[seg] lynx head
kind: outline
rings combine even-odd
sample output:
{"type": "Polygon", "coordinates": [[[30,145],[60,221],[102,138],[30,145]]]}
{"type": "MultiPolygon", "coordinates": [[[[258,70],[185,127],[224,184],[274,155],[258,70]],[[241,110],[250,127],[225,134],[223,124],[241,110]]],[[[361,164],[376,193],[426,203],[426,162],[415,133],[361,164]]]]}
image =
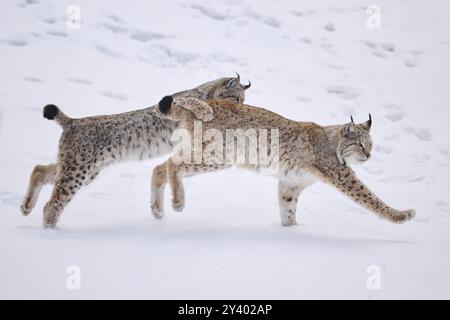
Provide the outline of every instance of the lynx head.
{"type": "Polygon", "coordinates": [[[339,134],[337,153],[338,158],[343,165],[362,163],[366,161],[370,158],[370,154],[372,147],[372,141],[369,133],[372,123],[371,115],[369,113],[369,120],[363,123],[355,124],[351,116],[351,122],[345,125],[341,130],[341,134],[339,134]]]}
{"type": "Polygon", "coordinates": [[[235,74],[238,76],[227,78],[222,78],[203,84],[196,88],[199,92],[206,94],[206,99],[229,99],[239,103],[243,103],[245,99],[245,95],[244,91],[251,87],[250,81],[247,85],[240,84],[240,78],[239,74],[235,74]]]}

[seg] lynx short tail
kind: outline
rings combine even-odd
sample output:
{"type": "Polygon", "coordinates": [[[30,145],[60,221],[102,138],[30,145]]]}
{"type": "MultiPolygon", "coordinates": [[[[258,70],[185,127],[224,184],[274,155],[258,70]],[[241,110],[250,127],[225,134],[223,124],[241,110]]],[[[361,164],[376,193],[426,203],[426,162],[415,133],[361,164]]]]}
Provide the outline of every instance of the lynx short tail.
{"type": "Polygon", "coordinates": [[[158,105],[159,106],[159,110],[164,114],[167,115],[170,110],[172,106],[173,98],[172,96],[166,96],[162,98],[158,105]]]}
{"type": "Polygon", "coordinates": [[[51,104],[44,106],[43,113],[43,117],[49,120],[55,120],[58,124],[63,127],[67,126],[72,120],[73,119],[67,116],[56,106],[52,104],[51,104]]]}

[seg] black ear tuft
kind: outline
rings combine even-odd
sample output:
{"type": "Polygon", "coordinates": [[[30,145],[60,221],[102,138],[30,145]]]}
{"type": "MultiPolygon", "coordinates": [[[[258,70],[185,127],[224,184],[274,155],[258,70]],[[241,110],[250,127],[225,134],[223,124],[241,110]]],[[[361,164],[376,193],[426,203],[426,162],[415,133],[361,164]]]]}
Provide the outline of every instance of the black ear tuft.
{"type": "Polygon", "coordinates": [[[170,110],[172,105],[173,99],[173,97],[171,96],[166,96],[162,98],[158,105],[159,107],[160,112],[164,113],[162,114],[167,114],[170,110]]]}
{"type": "Polygon", "coordinates": [[[52,104],[48,104],[50,105],[46,105],[43,110],[43,117],[47,119],[51,120],[55,119],[59,112],[59,108],[52,104]]]}

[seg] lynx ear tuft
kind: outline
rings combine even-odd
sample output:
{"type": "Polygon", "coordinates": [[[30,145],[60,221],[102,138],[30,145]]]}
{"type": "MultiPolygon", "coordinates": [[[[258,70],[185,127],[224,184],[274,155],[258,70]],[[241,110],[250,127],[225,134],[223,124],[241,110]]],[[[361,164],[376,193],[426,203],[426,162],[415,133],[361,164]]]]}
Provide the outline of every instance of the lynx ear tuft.
{"type": "Polygon", "coordinates": [[[158,105],[160,112],[164,113],[162,114],[167,114],[170,110],[172,105],[173,99],[173,97],[171,96],[166,96],[162,98],[158,105]]]}
{"type": "Polygon", "coordinates": [[[369,114],[369,120],[365,122],[360,124],[360,128],[361,126],[364,130],[369,131],[370,131],[372,124],[372,118],[370,112],[369,114]]]}
{"type": "Polygon", "coordinates": [[[241,87],[245,90],[249,89],[251,86],[251,82],[249,79],[248,85],[241,85],[241,87]]]}
{"type": "Polygon", "coordinates": [[[369,114],[369,119],[366,123],[368,128],[370,129],[372,125],[372,118],[370,112],[369,114]]]}

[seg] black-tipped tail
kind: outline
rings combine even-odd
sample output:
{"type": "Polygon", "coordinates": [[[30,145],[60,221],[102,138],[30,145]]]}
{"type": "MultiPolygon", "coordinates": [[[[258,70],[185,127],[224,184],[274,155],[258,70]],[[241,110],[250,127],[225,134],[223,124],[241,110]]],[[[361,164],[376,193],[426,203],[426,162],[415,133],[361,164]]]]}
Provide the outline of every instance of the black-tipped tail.
{"type": "Polygon", "coordinates": [[[48,104],[50,105],[46,105],[43,110],[43,117],[50,120],[54,120],[60,111],[58,107],[52,104],[48,104]]]}
{"type": "Polygon", "coordinates": [[[66,116],[58,107],[52,104],[51,104],[44,106],[43,113],[43,117],[49,120],[53,120],[57,123],[64,128],[65,127],[71,123],[73,119],[70,119],[72,118],[66,116]]]}
{"type": "Polygon", "coordinates": [[[159,107],[160,112],[164,113],[162,114],[167,114],[170,110],[172,105],[173,99],[173,97],[171,96],[166,96],[162,98],[158,105],[159,107]]]}

